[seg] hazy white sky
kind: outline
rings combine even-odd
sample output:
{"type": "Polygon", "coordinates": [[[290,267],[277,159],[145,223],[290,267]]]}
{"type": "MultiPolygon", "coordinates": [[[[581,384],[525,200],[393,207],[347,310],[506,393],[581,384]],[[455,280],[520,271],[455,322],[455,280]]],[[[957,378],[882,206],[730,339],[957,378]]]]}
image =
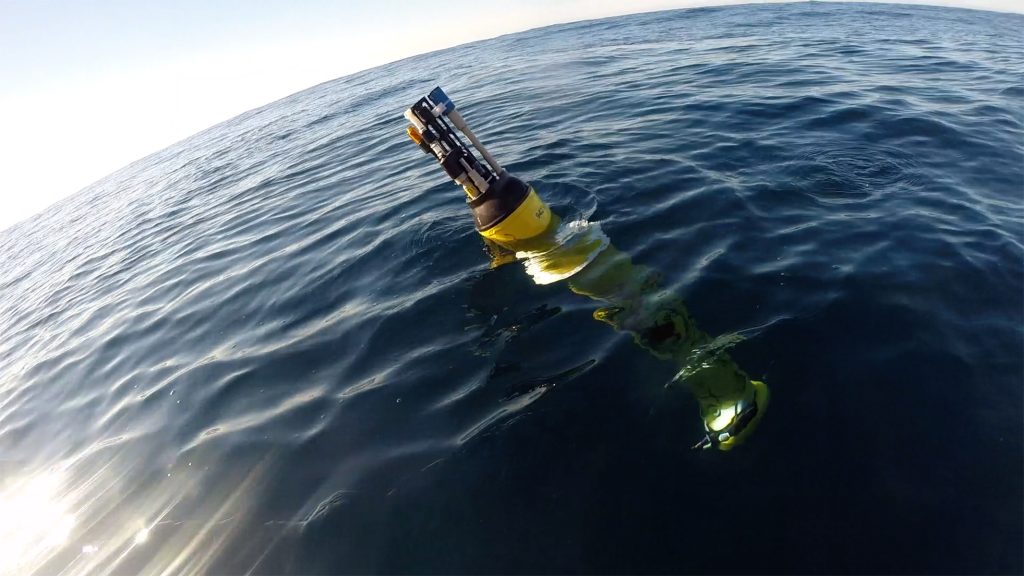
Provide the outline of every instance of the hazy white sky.
{"type": "MultiPolygon", "coordinates": [[[[123,166],[223,120],[327,80],[415,54],[549,24],[671,8],[744,3],[751,0],[445,0],[442,9],[424,9],[424,3],[407,0],[303,0],[299,1],[109,0],[94,3],[41,0],[3,0],[0,7],[0,231],[123,166]],[[452,28],[449,14],[459,14],[466,25],[452,28]],[[444,30],[444,34],[428,34],[427,30],[444,30]]],[[[1024,12],[1024,0],[936,0],[916,2],[993,10],[1024,12]]]]}

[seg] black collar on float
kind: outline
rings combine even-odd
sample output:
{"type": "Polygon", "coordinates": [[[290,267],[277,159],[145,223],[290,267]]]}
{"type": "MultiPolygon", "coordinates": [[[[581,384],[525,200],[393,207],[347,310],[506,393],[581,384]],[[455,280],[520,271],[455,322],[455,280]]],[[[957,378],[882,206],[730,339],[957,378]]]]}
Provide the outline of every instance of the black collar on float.
{"type": "MultiPolygon", "coordinates": [[[[427,98],[423,97],[414,104],[411,109],[415,115],[445,146],[449,151],[448,155],[441,157],[435,156],[449,176],[454,180],[465,173],[458,160],[462,159],[487,182],[494,180],[495,176],[491,170],[481,164],[441,117],[435,116],[432,112],[433,106],[427,98]]],[[[424,135],[425,140],[431,136],[424,135]]]]}
{"type": "Polygon", "coordinates": [[[482,232],[500,224],[520,206],[529,194],[530,187],[521,180],[504,171],[489,188],[476,197],[467,201],[472,210],[477,230],[482,232]]]}

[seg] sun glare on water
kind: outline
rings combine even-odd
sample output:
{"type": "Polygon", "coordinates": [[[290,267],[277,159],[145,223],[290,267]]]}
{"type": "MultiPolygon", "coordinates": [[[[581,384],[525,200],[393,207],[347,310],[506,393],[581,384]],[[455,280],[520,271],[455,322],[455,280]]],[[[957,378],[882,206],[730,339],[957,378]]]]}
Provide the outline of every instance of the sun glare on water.
{"type": "Polygon", "coordinates": [[[13,574],[36,567],[66,542],[75,523],[75,519],[61,495],[62,480],[59,473],[47,472],[42,474],[0,485],[0,574],[13,574]]]}

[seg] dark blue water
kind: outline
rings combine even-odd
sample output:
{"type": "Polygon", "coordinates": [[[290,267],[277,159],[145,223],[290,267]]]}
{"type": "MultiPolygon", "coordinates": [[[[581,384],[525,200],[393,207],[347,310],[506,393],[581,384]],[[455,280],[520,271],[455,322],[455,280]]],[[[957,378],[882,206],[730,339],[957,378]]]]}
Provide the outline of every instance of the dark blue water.
{"type": "Polygon", "coordinates": [[[674,11],[555,26],[424,55],[326,83],[234,118],[119,171],[0,236],[0,546],[0,572],[54,574],[585,572],[805,572],[1020,573],[1022,561],[1024,314],[1024,16],[893,5],[793,4],[674,11]],[[704,434],[695,399],[684,389],[664,386],[680,370],[591,316],[599,304],[557,283],[539,287],[517,263],[491,269],[458,188],[405,138],[402,111],[437,84],[442,84],[495,155],[562,213],[589,216],[633,262],[658,270],[705,332],[746,336],[729,351],[738,366],[772,386],[772,404],[751,440],[730,453],[689,449],[704,434]]]}

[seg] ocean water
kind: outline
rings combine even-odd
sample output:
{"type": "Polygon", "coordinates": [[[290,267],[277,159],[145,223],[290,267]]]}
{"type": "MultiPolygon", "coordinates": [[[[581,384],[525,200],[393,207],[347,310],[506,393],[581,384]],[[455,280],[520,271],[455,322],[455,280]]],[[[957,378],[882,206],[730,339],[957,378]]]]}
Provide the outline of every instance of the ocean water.
{"type": "Polygon", "coordinates": [[[135,163],[0,235],[0,572],[13,574],[434,573],[772,573],[1021,573],[1024,503],[1024,16],[910,6],[811,3],[680,10],[554,26],[423,55],[321,84],[218,125],[135,163]],[[518,262],[492,268],[458,189],[404,136],[403,110],[439,83],[453,97],[476,132],[510,171],[531,182],[556,211],[595,222],[633,262],[655,269],[709,335],[743,335],[728,351],[739,367],[772,387],[772,403],[752,438],[732,452],[691,450],[704,431],[693,396],[669,383],[679,369],[592,317],[600,303],[569,291],[565,282],[537,286],[518,262]]]}

